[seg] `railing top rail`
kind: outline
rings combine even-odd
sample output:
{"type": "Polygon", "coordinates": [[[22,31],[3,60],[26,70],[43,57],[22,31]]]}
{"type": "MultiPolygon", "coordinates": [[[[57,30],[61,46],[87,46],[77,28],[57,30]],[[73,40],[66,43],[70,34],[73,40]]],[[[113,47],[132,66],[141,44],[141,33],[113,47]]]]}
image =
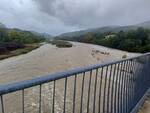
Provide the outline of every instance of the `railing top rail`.
{"type": "Polygon", "coordinates": [[[48,75],[40,77],[37,77],[30,80],[21,81],[14,83],[7,84],[5,85],[1,85],[0,88],[0,95],[1,95],[17,91],[21,90],[35,86],[39,85],[53,81],[64,78],[78,74],[85,72],[86,72],[96,69],[107,66],[123,62],[124,61],[132,60],[137,58],[145,56],[150,55],[150,53],[148,53],[134,57],[130,58],[117,61],[114,61],[109,63],[99,64],[93,65],[86,67],[82,68],[78,68],[66,71],[54,73],[52,73],[48,75]]]}

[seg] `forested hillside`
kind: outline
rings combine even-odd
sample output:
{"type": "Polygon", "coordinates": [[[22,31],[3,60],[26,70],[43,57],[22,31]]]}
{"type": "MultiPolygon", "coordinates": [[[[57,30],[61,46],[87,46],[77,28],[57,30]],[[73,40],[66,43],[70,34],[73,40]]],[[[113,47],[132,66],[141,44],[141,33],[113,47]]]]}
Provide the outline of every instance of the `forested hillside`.
{"type": "Polygon", "coordinates": [[[150,52],[150,29],[139,27],[139,28],[131,30],[126,31],[122,30],[121,30],[118,32],[108,32],[100,33],[88,32],[84,34],[79,36],[66,37],[60,36],[56,38],[58,39],[67,40],[71,41],[75,41],[87,43],[91,43],[105,46],[118,49],[127,51],[132,52],[142,52],[140,53],[150,52]]]}
{"type": "Polygon", "coordinates": [[[45,38],[42,36],[33,34],[33,33],[29,31],[25,31],[17,29],[11,29],[7,28],[3,25],[1,23],[0,30],[0,56],[1,54],[0,59],[2,59],[6,57],[11,56],[18,55],[22,53],[25,53],[32,50],[33,49],[39,46],[38,44],[41,42],[45,41],[45,38]],[[17,50],[18,49],[22,49],[22,50],[21,51],[13,52],[13,54],[11,54],[11,51],[17,50]],[[22,48],[24,48],[23,50],[22,48]],[[6,56],[3,56],[4,55],[6,56]]]}

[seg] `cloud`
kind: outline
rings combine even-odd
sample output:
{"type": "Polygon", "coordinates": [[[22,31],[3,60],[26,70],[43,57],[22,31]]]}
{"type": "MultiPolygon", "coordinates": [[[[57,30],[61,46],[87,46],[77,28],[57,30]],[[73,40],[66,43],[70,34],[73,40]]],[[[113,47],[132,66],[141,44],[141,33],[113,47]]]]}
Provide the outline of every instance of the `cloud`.
{"type": "Polygon", "coordinates": [[[36,5],[32,0],[1,0],[0,3],[0,22],[1,22],[8,26],[6,27],[11,27],[19,28],[27,30],[33,30],[39,32],[46,32],[50,34],[55,35],[60,33],[69,31],[70,30],[77,30],[77,28],[73,26],[67,26],[62,22],[58,19],[53,16],[47,15],[47,14],[40,11],[39,10],[36,5]]]}
{"type": "Polygon", "coordinates": [[[108,25],[119,24],[131,24],[135,22],[143,21],[147,19],[150,19],[149,11],[150,9],[150,1],[148,0],[123,0],[125,1],[119,0],[32,0],[36,2],[41,11],[55,17],[59,19],[67,25],[77,26],[85,28],[88,27],[95,27],[108,25]]]}
{"type": "Polygon", "coordinates": [[[76,30],[89,28],[94,27],[98,27],[110,25],[123,25],[132,24],[140,22],[147,20],[150,20],[150,14],[149,16],[150,6],[150,1],[148,0],[93,0],[0,0],[0,22],[4,23],[5,24],[9,27],[15,27],[28,30],[32,30],[40,32],[46,32],[52,34],[57,34],[65,32],[68,32],[76,30]]]}

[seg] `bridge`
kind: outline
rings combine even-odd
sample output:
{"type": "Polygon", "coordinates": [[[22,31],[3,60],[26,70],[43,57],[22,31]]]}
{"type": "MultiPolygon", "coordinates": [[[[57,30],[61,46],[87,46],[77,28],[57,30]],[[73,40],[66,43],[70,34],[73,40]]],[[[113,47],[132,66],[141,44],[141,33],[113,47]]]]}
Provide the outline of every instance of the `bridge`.
{"type": "Polygon", "coordinates": [[[55,73],[50,74],[43,77],[38,77],[31,80],[22,81],[14,83],[4,85],[0,86],[0,113],[63,113],[123,113],[136,113],[139,107],[141,106],[145,99],[150,87],[150,53],[149,53],[135,57],[112,62],[104,64],[98,64],[87,67],[75,69],[67,71],[55,73]],[[8,103],[8,100],[13,98],[15,100],[8,103]]]}

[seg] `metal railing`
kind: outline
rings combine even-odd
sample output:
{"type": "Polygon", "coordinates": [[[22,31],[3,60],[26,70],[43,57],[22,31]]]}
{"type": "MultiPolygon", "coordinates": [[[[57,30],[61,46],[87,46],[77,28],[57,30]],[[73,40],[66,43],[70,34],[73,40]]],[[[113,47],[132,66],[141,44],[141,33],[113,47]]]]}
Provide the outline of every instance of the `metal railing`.
{"type": "Polygon", "coordinates": [[[140,100],[149,88],[150,86],[150,53],[148,53],[143,55],[132,58],[127,59],[113,62],[105,64],[100,64],[87,67],[83,68],[74,69],[69,71],[55,73],[42,77],[35,78],[31,80],[28,80],[10,84],[0,86],[0,113],[55,113],[53,112],[62,113],[121,113],[130,113],[140,100]]]}

